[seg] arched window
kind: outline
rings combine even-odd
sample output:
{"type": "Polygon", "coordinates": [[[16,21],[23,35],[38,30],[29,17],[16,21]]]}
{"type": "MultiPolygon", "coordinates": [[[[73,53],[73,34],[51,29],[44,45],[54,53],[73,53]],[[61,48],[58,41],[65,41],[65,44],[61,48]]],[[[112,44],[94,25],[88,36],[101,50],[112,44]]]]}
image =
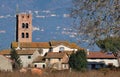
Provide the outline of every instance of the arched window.
{"type": "Polygon", "coordinates": [[[26,38],[29,38],[29,33],[26,33],[26,38]]]}
{"type": "Polygon", "coordinates": [[[45,65],[43,63],[43,68],[45,68],[45,65]]]}
{"type": "Polygon", "coordinates": [[[24,33],[22,33],[22,38],[24,38],[24,33]]]}
{"type": "Polygon", "coordinates": [[[25,23],[22,23],[22,28],[25,28],[25,23]]]}
{"type": "Polygon", "coordinates": [[[28,23],[26,23],[26,28],[28,28],[28,23]]]}
{"type": "Polygon", "coordinates": [[[59,50],[60,51],[64,51],[64,47],[60,47],[59,50]]]}

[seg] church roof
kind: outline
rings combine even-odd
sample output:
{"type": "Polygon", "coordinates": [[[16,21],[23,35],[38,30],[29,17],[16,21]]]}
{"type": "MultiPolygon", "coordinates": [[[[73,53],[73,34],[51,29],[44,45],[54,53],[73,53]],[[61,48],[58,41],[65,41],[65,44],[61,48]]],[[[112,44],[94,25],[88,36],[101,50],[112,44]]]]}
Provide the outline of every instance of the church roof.
{"type": "MultiPolygon", "coordinates": [[[[69,47],[69,48],[78,49],[82,49],[84,48],[80,48],[76,43],[72,43],[67,41],[52,41],[48,42],[20,42],[20,45],[19,46],[22,48],[46,48],[55,47],[59,45],[63,45],[69,47]]],[[[17,48],[18,47],[18,42],[12,42],[11,47],[13,48],[17,48]]]]}
{"type": "MultiPolygon", "coordinates": [[[[50,48],[50,46],[48,42],[20,42],[20,45],[19,46],[22,48],[50,48]]],[[[12,46],[11,44],[12,48],[17,48],[18,47],[18,42],[12,42],[12,46]]]]}
{"type": "Polygon", "coordinates": [[[80,47],[75,43],[71,43],[67,41],[50,41],[51,46],[53,46],[64,45],[70,48],[80,49],[80,47]]]}

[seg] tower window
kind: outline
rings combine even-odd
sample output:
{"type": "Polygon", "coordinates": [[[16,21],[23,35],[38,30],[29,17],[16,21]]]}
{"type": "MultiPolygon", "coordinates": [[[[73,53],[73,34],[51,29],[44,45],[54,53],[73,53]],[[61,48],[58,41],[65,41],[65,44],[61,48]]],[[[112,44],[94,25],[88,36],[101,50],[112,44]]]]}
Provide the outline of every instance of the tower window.
{"type": "Polygon", "coordinates": [[[25,28],[25,24],[23,22],[22,24],[22,28],[25,28]]]}
{"type": "Polygon", "coordinates": [[[29,18],[29,14],[27,17],[29,18]]]}
{"type": "Polygon", "coordinates": [[[24,18],[24,16],[21,17],[24,18]]]}
{"type": "Polygon", "coordinates": [[[29,33],[26,33],[26,38],[29,38],[29,33]]]}
{"type": "Polygon", "coordinates": [[[28,23],[26,23],[26,28],[28,28],[28,23]]]}
{"type": "Polygon", "coordinates": [[[22,33],[22,38],[24,38],[24,33],[22,33]]]}

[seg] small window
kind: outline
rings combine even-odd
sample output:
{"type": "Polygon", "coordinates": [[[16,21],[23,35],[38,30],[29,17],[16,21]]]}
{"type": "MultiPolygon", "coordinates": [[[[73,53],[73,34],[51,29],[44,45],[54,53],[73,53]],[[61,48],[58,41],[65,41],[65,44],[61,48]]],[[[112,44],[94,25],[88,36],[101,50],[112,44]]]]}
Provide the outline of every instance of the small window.
{"type": "Polygon", "coordinates": [[[22,24],[22,28],[25,28],[25,24],[23,22],[22,24]]]}
{"type": "Polygon", "coordinates": [[[61,61],[61,58],[59,58],[59,61],[61,61]]]}
{"type": "Polygon", "coordinates": [[[31,59],[31,56],[28,56],[28,59],[31,59]]]}
{"type": "Polygon", "coordinates": [[[43,68],[45,68],[45,64],[43,64],[43,68]]]}
{"type": "Polygon", "coordinates": [[[60,51],[64,51],[64,47],[60,47],[59,50],[60,51]]]}
{"type": "Polygon", "coordinates": [[[38,65],[34,65],[35,69],[37,66],[38,65]]]}
{"type": "Polygon", "coordinates": [[[29,38],[29,33],[26,33],[26,38],[29,38]]]}
{"type": "Polygon", "coordinates": [[[24,38],[24,33],[22,33],[22,38],[24,38]]]}
{"type": "Polygon", "coordinates": [[[26,23],[26,28],[28,28],[28,23],[26,23]]]}

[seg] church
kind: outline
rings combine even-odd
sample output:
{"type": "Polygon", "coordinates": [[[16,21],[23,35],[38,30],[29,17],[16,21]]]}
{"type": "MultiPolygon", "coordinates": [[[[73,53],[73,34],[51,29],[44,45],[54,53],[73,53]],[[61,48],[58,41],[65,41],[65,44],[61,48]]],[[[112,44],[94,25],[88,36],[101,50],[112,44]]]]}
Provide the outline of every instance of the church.
{"type": "Polygon", "coordinates": [[[17,14],[16,17],[16,41],[12,42],[11,45],[11,49],[5,50],[3,50],[0,54],[4,55],[8,57],[10,57],[10,52],[12,48],[14,48],[20,57],[20,58],[22,62],[23,67],[28,68],[28,67],[45,68],[49,67],[51,68],[55,68],[60,70],[65,69],[69,69],[69,67],[68,62],[69,58],[68,54],[69,56],[70,54],[75,52],[79,49],[84,49],[79,47],[79,46],[72,42],[64,41],[56,41],[52,40],[54,41],[42,42],[33,42],[32,39],[32,14],[29,14],[23,13],[21,14],[17,14]]]}

